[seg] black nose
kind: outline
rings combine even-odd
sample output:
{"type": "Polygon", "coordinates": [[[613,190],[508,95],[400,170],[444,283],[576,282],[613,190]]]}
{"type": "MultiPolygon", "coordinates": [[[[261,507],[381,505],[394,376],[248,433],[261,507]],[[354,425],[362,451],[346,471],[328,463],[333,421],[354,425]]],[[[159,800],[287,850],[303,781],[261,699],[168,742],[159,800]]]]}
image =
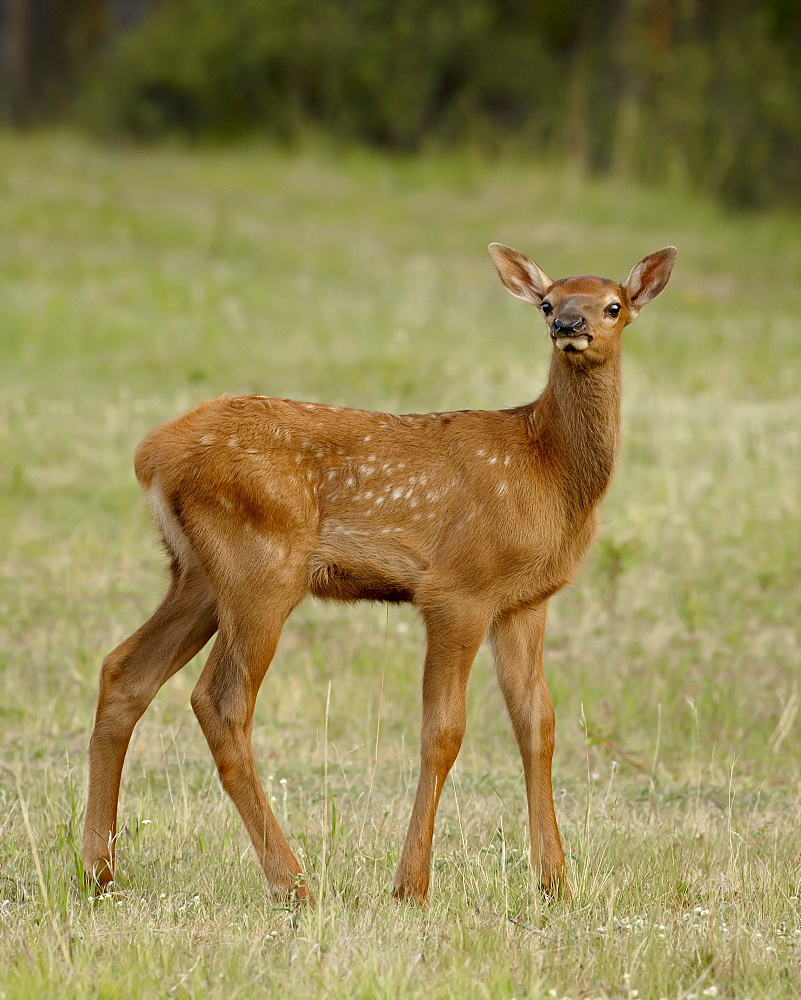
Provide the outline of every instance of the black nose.
{"type": "Polygon", "coordinates": [[[584,317],[579,314],[573,313],[564,313],[554,319],[552,328],[554,332],[562,332],[570,334],[580,333],[585,327],[586,323],[584,317]]]}

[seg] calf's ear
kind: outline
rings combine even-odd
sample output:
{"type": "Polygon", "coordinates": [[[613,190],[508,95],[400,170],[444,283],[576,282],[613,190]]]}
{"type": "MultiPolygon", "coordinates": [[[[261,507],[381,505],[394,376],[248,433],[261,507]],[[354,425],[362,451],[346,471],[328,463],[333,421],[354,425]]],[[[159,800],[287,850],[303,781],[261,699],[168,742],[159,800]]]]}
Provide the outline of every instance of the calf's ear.
{"type": "Polygon", "coordinates": [[[490,243],[488,249],[503,284],[513,295],[539,307],[543,298],[553,283],[537,264],[521,253],[500,243],[490,243]]]}
{"type": "Polygon", "coordinates": [[[661,293],[668,283],[676,257],[677,249],[671,245],[646,256],[633,267],[623,287],[627,292],[632,319],[645,304],[653,300],[661,293]]]}

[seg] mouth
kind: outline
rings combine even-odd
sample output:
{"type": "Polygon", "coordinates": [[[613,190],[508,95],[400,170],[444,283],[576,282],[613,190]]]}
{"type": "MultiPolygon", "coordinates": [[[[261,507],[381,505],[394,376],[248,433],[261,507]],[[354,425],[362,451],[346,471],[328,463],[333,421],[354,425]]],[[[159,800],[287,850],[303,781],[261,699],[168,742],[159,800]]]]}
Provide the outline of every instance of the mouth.
{"type": "Polygon", "coordinates": [[[582,352],[587,349],[592,338],[587,335],[578,335],[574,336],[558,336],[553,338],[554,342],[559,349],[565,352],[582,352]]]}

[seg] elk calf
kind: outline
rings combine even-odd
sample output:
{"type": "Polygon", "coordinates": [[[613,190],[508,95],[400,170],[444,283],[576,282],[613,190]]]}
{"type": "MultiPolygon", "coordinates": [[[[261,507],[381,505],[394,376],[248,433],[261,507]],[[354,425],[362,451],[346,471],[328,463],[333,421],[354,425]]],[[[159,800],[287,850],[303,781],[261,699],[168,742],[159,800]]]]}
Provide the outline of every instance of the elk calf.
{"type": "Polygon", "coordinates": [[[226,789],[243,818],[271,889],[310,899],[305,877],[271,810],[258,777],[250,739],[255,701],[287,617],[308,592],[323,599],[410,602],[418,609],[428,634],[423,680],[420,776],[408,831],[395,878],[394,895],[422,902],[427,897],[434,820],[442,788],[463,741],[467,681],[475,654],[489,631],[501,686],[522,758],[526,784],[533,870],[546,892],[567,892],[564,857],[554,811],[551,780],[555,717],[541,662],[547,602],[571,577],[596,531],[596,510],[613,474],[619,440],[620,362],[623,329],[667,284],[677,251],[670,246],[639,261],[623,284],[589,275],[551,281],[537,265],[515,250],[493,243],[489,251],[506,289],[541,310],[553,345],[547,385],[537,401],[505,410],[396,415],[256,396],[222,396],[153,431],[139,447],[134,465],[171,558],[172,581],[164,601],[149,620],[104,659],[90,752],[89,792],[83,846],[84,871],[102,888],[113,878],[117,804],[122,766],[133,728],[163,683],[219,633],[191,700],[226,789]]]}

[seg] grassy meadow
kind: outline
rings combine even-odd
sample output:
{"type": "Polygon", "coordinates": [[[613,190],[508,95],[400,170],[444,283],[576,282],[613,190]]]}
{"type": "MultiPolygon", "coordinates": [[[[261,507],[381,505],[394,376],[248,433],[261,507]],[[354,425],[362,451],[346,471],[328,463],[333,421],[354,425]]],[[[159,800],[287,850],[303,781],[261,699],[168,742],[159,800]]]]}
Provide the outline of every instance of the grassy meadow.
{"type": "Polygon", "coordinates": [[[491,163],[455,155],[404,161],[314,147],[291,154],[254,146],[231,151],[107,150],[67,135],[0,136],[0,999],[55,997],[614,998],[793,997],[801,992],[801,767],[801,220],[784,214],[732,217],[679,191],[648,191],[518,162],[491,163]],[[680,249],[671,285],[626,333],[623,450],[600,536],[579,578],[552,600],[545,663],[558,717],[553,783],[575,899],[545,902],[529,883],[522,769],[486,648],[479,653],[471,680],[467,737],[439,810],[430,905],[422,910],[394,905],[389,888],[411,808],[417,769],[421,628],[409,608],[304,603],[289,621],[259,699],[253,743],[275,810],[319,897],[316,907],[294,913],[268,897],[244,828],[222,789],[188,701],[203,655],[168,682],[135,731],[123,778],[116,891],[94,902],[82,890],[79,853],[88,742],[101,657],[147,617],[165,590],[163,559],[132,473],[134,446],[153,425],[221,392],[251,392],[402,412],[524,403],[541,391],[550,350],[540,317],[503,291],[485,250],[490,239],[519,247],[552,276],[596,272],[621,279],[641,256],[672,242],[680,249]]]}

